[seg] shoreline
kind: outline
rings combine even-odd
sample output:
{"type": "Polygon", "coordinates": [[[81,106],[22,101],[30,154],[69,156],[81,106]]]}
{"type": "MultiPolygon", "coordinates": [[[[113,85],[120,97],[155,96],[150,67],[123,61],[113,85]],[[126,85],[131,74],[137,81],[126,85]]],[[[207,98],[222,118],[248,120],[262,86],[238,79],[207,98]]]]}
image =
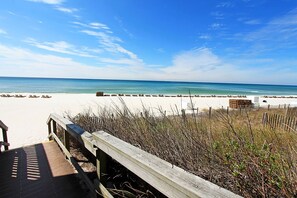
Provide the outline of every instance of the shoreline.
{"type": "MultiPolygon", "coordinates": [[[[25,96],[26,97],[0,97],[0,117],[4,124],[8,126],[8,140],[11,145],[10,149],[42,142],[47,140],[47,128],[46,121],[50,113],[56,113],[63,116],[69,115],[73,116],[85,111],[91,110],[95,113],[104,108],[111,110],[116,106],[121,107],[123,102],[133,112],[141,112],[144,107],[157,114],[161,110],[169,114],[188,108],[189,103],[193,103],[194,108],[199,108],[199,111],[205,110],[211,107],[215,109],[220,108],[227,108],[229,105],[229,99],[253,99],[253,97],[259,97],[259,103],[260,107],[289,104],[293,104],[297,106],[297,96],[274,96],[270,97],[258,96],[251,96],[241,97],[239,96],[225,97],[217,95],[202,95],[198,97],[186,95],[176,96],[172,97],[168,95],[161,96],[157,95],[149,97],[132,94],[128,96],[102,96],[97,97],[96,94],[81,94],[69,93],[65,94],[57,93],[12,93],[14,94],[25,96]],[[42,98],[42,95],[52,96],[49,98],[42,98]],[[30,98],[30,95],[40,96],[30,98]]],[[[0,96],[3,94],[13,94],[11,93],[0,93],[0,96]]],[[[0,139],[3,139],[1,134],[0,139]]]]}
{"type": "MultiPolygon", "coordinates": [[[[230,98],[246,98],[250,97],[275,98],[296,98],[297,100],[297,94],[295,95],[290,95],[278,94],[280,95],[274,94],[270,95],[244,94],[162,94],[156,93],[151,94],[135,93],[106,93],[104,92],[102,96],[96,96],[99,97],[209,97],[230,98]]],[[[0,93],[0,97],[15,97],[20,96],[29,97],[30,95],[42,97],[42,96],[59,95],[63,94],[68,95],[74,94],[81,95],[96,95],[96,93],[64,93],[34,92],[2,92],[4,93],[0,93]]]]}
{"type": "Polygon", "coordinates": [[[97,79],[80,79],[48,78],[22,78],[16,77],[12,78],[6,77],[0,77],[0,92],[17,93],[27,92],[48,94],[61,93],[92,94],[101,91],[108,94],[148,94],[155,95],[153,94],[179,95],[177,94],[186,95],[192,94],[193,95],[245,95],[259,95],[257,96],[266,95],[296,95],[297,85],[260,84],[240,83],[196,82],[165,81],[155,81],[119,80],[107,79],[109,80],[97,79]]]}

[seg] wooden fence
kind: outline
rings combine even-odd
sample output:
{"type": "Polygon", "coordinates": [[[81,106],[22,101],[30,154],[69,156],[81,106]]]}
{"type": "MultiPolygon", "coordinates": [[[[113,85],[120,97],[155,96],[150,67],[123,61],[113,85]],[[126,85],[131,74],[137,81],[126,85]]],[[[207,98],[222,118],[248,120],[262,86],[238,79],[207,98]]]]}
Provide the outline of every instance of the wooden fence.
{"type": "Polygon", "coordinates": [[[112,197],[105,187],[105,179],[104,177],[107,165],[107,156],[111,157],[166,196],[179,198],[188,197],[241,197],[233,193],[212,183],[192,174],[165,161],[111,135],[103,131],[99,131],[91,133],[85,131],[81,128],[68,120],[56,114],[51,114],[47,122],[49,133],[49,137],[55,139],[69,160],[77,170],[79,174],[91,191],[95,197],[97,193],[101,193],[105,197],[112,197]],[[97,173],[99,179],[93,183],[86,175],[76,161],[71,155],[69,151],[69,137],[70,135],[83,145],[88,150],[96,157],[97,173]],[[63,142],[57,136],[57,128],[58,124],[63,130],[63,142]]]}
{"type": "Polygon", "coordinates": [[[262,120],[263,125],[274,129],[277,128],[283,129],[286,131],[292,131],[297,132],[297,121],[296,117],[292,117],[278,114],[268,114],[266,111],[263,115],[262,120]]]}
{"type": "Polygon", "coordinates": [[[1,151],[1,147],[4,146],[4,149],[7,150],[9,149],[10,144],[8,142],[7,134],[8,128],[0,119],[0,127],[2,130],[3,141],[0,141],[0,153],[1,151]]]}

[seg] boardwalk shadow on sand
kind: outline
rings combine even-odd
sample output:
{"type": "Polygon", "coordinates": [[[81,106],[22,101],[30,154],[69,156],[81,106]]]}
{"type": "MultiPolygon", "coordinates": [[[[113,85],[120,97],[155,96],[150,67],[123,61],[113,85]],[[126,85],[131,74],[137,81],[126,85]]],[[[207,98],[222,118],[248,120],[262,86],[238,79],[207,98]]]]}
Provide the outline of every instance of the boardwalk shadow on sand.
{"type": "Polygon", "coordinates": [[[73,169],[64,156],[55,142],[46,142],[48,143],[38,144],[26,147],[11,150],[0,154],[0,197],[9,197],[11,198],[16,197],[20,198],[35,197],[40,197],[44,198],[51,197],[86,197],[87,195],[86,191],[81,189],[78,179],[73,169]]]}

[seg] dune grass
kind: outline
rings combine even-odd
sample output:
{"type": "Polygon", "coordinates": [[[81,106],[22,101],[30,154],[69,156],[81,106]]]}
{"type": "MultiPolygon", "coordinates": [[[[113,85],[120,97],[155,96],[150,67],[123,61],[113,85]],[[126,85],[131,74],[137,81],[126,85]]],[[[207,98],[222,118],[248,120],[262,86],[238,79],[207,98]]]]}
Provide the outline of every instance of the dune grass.
{"type": "MultiPolygon", "coordinates": [[[[157,115],[145,108],[140,113],[132,113],[123,103],[123,107],[115,107],[113,111],[102,109],[95,113],[87,111],[71,118],[76,123],[89,132],[103,130],[115,136],[163,159],[190,172],[219,185],[245,197],[297,197],[297,134],[292,132],[283,131],[282,129],[273,129],[262,126],[261,119],[265,110],[255,110],[229,111],[228,113],[224,110],[214,110],[210,119],[207,113],[200,113],[199,115],[194,112],[185,116],[177,112],[175,115],[167,115],[161,109],[157,115]]],[[[271,110],[280,114],[285,113],[284,109],[271,110]]]]}

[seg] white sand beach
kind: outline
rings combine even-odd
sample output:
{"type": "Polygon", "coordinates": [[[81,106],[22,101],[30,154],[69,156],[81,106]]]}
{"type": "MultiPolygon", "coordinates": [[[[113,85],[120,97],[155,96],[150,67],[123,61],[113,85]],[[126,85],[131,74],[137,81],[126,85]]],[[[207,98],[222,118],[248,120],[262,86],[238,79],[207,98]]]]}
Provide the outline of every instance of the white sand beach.
{"type": "MultiPolygon", "coordinates": [[[[40,142],[47,140],[47,128],[46,121],[51,112],[63,115],[69,114],[74,116],[79,113],[89,109],[96,113],[99,109],[99,107],[104,107],[111,108],[115,105],[121,105],[119,97],[115,96],[96,97],[95,94],[50,94],[51,98],[29,98],[30,93],[23,93],[21,94],[27,97],[20,98],[14,97],[0,97],[0,118],[8,127],[8,139],[10,144],[10,148],[15,148],[40,142]]],[[[140,112],[143,106],[157,112],[160,107],[168,113],[172,113],[172,109],[181,111],[181,108],[185,108],[190,101],[190,97],[141,97],[123,96],[122,98],[131,110],[140,112]]],[[[195,108],[199,108],[199,111],[210,108],[220,108],[229,106],[229,97],[203,97],[191,97],[195,108]]],[[[297,104],[297,98],[268,98],[260,97],[260,106],[291,104],[297,104]],[[263,100],[267,100],[264,104],[263,100]]],[[[34,95],[41,96],[44,94],[35,94],[34,95]]],[[[239,98],[243,100],[247,98],[239,98]]],[[[0,139],[2,139],[2,135],[0,135],[0,139]]]]}

